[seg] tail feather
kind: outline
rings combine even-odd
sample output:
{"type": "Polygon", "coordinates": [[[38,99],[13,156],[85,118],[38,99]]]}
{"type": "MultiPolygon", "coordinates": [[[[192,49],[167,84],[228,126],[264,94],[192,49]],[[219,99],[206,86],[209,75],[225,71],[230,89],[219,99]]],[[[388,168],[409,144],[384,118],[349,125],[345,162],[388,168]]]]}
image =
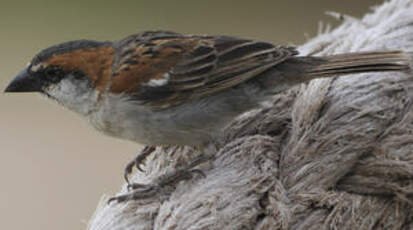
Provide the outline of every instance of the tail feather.
{"type": "Polygon", "coordinates": [[[365,52],[341,54],[322,57],[308,56],[294,56],[275,66],[256,79],[259,83],[266,95],[271,95],[287,89],[295,85],[309,81],[313,79],[333,77],[343,75],[357,73],[390,71],[411,73],[413,68],[413,52],[390,51],[384,52],[365,52]]]}
{"type": "Polygon", "coordinates": [[[400,51],[387,51],[383,52],[363,52],[334,55],[323,57],[301,57],[304,58],[308,58],[312,59],[305,70],[306,74],[311,77],[327,77],[332,75],[368,72],[393,71],[402,71],[409,70],[412,63],[412,59],[413,53],[407,53],[400,51]]]}

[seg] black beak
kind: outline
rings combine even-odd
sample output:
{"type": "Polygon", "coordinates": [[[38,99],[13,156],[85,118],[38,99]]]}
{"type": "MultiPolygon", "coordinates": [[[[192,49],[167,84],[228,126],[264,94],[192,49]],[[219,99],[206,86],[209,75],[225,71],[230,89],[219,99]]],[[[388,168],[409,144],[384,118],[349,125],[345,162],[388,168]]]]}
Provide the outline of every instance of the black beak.
{"type": "Polygon", "coordinates": [[[41,83],[37,77],[31,75],[28,70],[28,67],[27,67],[21,71],[9,84],[5,90],[4,92],[41,92],[41,83]]]}

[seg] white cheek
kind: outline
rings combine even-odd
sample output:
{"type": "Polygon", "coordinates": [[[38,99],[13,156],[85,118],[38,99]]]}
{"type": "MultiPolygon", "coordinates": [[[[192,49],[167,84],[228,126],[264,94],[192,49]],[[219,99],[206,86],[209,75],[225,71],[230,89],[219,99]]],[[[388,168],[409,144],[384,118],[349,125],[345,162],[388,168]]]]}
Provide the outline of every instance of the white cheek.
{"type": "Polygon", "coordinates": [[[46,89],[47,93],[56,99],[60,102],[64,104],[71,102],[75,100],[76,88],[72,82],[67,80],[63,80],[57,84],[53,84],[46,89]]]}
{"type": "Polygon", "coordinates": [[[65,107],[76,112],[86,115],[93,109],[96,103],[97,99],[97,93],[93,92],[95,91],[89,87],[86,82],[75,81],[66,79],[64,79],[57,84],[49,86],[45,91],[58,102],[65,107]]]}

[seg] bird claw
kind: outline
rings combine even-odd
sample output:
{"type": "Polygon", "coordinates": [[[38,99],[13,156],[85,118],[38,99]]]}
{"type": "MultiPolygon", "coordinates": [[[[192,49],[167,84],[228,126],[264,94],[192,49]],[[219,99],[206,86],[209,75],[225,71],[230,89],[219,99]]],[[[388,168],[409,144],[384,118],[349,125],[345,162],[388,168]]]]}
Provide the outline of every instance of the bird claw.
{"type": "Polygon", "coordinates": [[[137,156],[137,157],[127,164],[124,170],[124,178],[128,185],[131,184],[129,180],[129,176],[132,172],[134,167],[136,166],[136,167],[139,171],[144,172],[144,171],[141,166],[146,164],[144,162],[147,157],[153,152],[154,152],[156,148],[151,146],[146,146],[137,156]]]}
{"type": "Polygon", "coordinates": [[[156,187],[155,185],[149,184],[132,183],[131,183],[127,185],[127,189],[128,191],[140,189],[143,190],[148,190],[149,188],[156,187]]]}
{"type": "Polygon", "coordinates": [[[112,197],[107,201],[108,205],[115,201],[118,203],[120,203],[131,200],[140,200],[150,198],[156,196],[160,191],[160,190],[159,186],[152,184],[145,185],[141,184],[140,183],[140,188],[135,187],[133,187],[138,185],[139,184],[130,184],[132,185],[128,185],[128,189],[133,188],[133,190],[128,192],[128,193],[112,197]]]}
{"type": "Polygon", "coordinates": [[[151,184],[128,183],[127,190],[128,188],[128,193],[110,198],[107,203],[109,204],[114,201],[120,203],[131,200],[138,200],[147,199],[163,193],[165,192],[163,187],[169,186],[173,186],[182,181],[186,181],[192,179],[194,176],[196,174],[206,179],[206,174],[201,170],[192,168],[209,159],[207,158],[202,158],[194,161],[187,167],[183,169],[173,171],[172,173],[159,177],[155,183],[151,184]]]}

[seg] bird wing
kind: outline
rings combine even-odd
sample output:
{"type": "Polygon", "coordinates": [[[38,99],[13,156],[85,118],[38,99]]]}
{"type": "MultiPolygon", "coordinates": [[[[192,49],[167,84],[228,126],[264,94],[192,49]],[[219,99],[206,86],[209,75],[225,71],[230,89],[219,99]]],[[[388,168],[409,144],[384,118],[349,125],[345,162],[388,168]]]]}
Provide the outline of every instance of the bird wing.
{"type": "Polygon", "coordinates": [[[177,105],[196,98],[200,98],[235,86],[256,76],[275,65],[298,53],[293,47],[275,46],[269,43],[227,36],[186,36],[171,32],[159,31],[157,32],[147,32],[130,36],[119,42],[117,48],[118,52],[114,67],[112,84],[110,90],[115,93],[124,93],[143,105],[149,106],[155,109],[162,109],[177,105]]]}

